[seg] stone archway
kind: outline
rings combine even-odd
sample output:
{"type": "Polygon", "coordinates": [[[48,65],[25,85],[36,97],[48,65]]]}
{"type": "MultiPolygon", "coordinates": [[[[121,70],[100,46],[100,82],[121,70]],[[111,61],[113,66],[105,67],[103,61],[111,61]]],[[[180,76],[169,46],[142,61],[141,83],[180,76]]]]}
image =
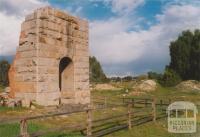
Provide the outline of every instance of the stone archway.
{"type": "Polygon", "coordinates": [[[58,10],[49,7],[45,7],[36,10],[25,18],[25,21],[22,23],[19,44],[17,52],[9,74],[9,81],[11,90],[9,94],[12,98],[23,98],[23,106],[29,106],[31,101],[35,101],[39,105],[48,106],[53,105],[57,105],[61,102],[63,104],[86,104],[90,103],[89,76],[89,68],[88,33],[88,22],[70,15],[58,10]],[[57,59],[60,57],[64,57],[59,60],[57,59]],[[34,48],[36,44],[38,48],[34,48]]]}
{"type": "Polygon", "coordinates": [[[68,57],[64,57],[60,60],[59,67],[59,88],[61,92],[61,93],[65,94],[63,93],[74,91],[74,69],[72,60],[68,57]]]}

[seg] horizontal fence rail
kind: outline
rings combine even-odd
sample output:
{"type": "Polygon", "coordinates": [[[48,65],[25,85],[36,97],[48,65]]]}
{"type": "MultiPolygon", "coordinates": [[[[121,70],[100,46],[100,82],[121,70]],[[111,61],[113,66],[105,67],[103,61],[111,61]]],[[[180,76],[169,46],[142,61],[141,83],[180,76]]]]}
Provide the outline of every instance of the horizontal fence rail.
{"type": "MultiPolygon", "coordinates": [[[[132,129],[133,126],[135,126],[146,123],[151,121],[156,122],[156,120],[167,117],[166,116],[166,109],[168,105],[173,101],[171,100],[158,100],[155,98],[147,99],[149,98],[120,98],[121,102],[122,103],[115,104],[117,103],[110,103],[110,98],[109,101],[106,97],[104,98],[100,98],[101,102],[94,102],[85,109],[71,112],[64,112],[49,114],[34,116],[14,119],[6,120],[0,120],[0,124],[7,124],[19,122],[20,124],[20,135],[16,136],[18,137],[38,137],[52,132],[65,131],[82,131],[80,132],[84,135],[83,136],[93,137],[97,137],[109,134],[122,129],[129,128],[127,129],[132,129]],[[32,133],[28,133],[28,121],[33,120],[42,119],[52,117],[67,115],[78,114],[78,113],[82,113],[86,115],[86,120],[81,123],[69,125],[65,125],[60,127],[53,128],[45,130],[40,130],[36,132],[32,133]],[[113,116],[102,117],[104,118],[93,119],[93,113],[100,110],[107,109],[118,108],[120,107],[125,108],[122,114],[118,114],[113,116]],[[100,107],[98,103],[102,103],[100,107]],[[106,123],[107,124],[109,125],[105,127],[106,123]]],[[[111,100],[114,101],[114,99],[111,100]]]]}

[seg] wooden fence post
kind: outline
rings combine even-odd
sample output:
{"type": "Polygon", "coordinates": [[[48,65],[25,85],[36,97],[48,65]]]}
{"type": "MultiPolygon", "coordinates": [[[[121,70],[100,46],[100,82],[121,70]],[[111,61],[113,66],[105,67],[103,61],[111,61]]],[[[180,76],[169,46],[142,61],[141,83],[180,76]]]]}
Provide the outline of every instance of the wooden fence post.
{"type": "Polygon", "coordinates": [[[27,121],[28,120],[24,119],[20,121],[20,136],[23,137],[29,137],[28,132],[28,128],[27,121]]]}
{"type": "Polygon", "coordinates": [[[161,101],[160,99],[160,105],[162,108],[163,103],[162,99],[161,101]]]}
{"type": "Polygon", "coordinates": [[[132,98],[132,107],[136,106],[134,104],[134,98],[132,98]]]}
{"type": "Polygon", "coordinates": [[[130,102],[128,105],[128,128],[131,129],[132,128],[131,121],[131,114],[132,110],[131,112],[132,104],[130,102]]]}
{"type": "Polygon", "coordinates": [[[149,100],[145,99],[145,107],[147,107],[147,101],[149,100]]]}
{"type": "Polygon", "coordinates": [[[107,105],[107,99],[108,98],[104,97],[104,106],[106,109],[107,105]]]}
{"type": "Polygon", "coordinates": [[[91,105],[87,111],[86,110],[87,116],[87,136],[91,136],[92,134],[92,110],[91,105]]]}
{"type": "Polygon", "coordinates": [[[171,103],[171,99],[169,99],[169,106],[171,103]]]}
{"type": "Polygon", "coordinates": [[[156,100],[157,99],[153,98],[152,105],[152,114],[153,120],[155,123],[156,119],[156,100]]]}

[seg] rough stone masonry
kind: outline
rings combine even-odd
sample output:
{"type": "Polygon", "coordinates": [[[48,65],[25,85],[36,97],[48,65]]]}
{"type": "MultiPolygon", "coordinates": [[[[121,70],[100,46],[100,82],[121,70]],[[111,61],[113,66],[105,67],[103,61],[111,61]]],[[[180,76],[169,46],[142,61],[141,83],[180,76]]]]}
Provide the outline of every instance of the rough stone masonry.
{"type": "Polygon", "coordinates": [[[64,104],[87,104],[90,102],[89,79],[89,61],[88,38],[88,22],[84,20],[72,16],[59,10],[54,9],[50,7],[45,7],[36,10],[31,14],[27,16],[21,26],[21,30],[19,44],[14,61],[13,62],[9,71],[10,88],[11,90],[9,96],[12,98],[21,98],[23,106],[29,106],[33,101],[40,105],[46,106],[64,104]]]}

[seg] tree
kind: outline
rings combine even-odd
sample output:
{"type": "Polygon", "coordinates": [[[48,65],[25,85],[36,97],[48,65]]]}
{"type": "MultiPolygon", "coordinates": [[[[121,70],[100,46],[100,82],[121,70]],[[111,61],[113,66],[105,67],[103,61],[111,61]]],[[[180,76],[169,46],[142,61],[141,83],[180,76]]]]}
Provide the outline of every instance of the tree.
{"type": "Polygon", "coordinates": [[[1,60],[0,63],[0,84],[4,86],[7,86],[9,83],[8,76],[8,72],[10,67],[10,63],[9,65],[8,61],[4,60],[1,60]]]}
{"type": "Polygon", "coordinates": [[[103,71],[102,67],[101,66],[101,65],[94,56],[89,58],[90,66],[90,81],[93,82],[107,82],[108,80],[104,72],[103,71]]]}
{"type": "Polygon", "coordinates": [[[122,78],[124,82],[125,81],[128,82],[128,81],[132,81],[133,79],[133,77],[131,76],[126,76],[122,78]]]}
{"type": "Polygon", "coordinates": [[[167,68],[166,68],[165,72],[162,77],[160,81],[159,79],[159,83],[164,86],[174,86],[180,83],[181,82],[181,78],[180,77],[174,70],[167,68]]]}
{"type": "Polygon", "coordinates": [[[200,80],[200,31],[198,30],[197,29],[194,33],[194,37],[193,38],[191,50],[190,61],[190,72],[187,72],[190,74],[190,78],[192,78],[196,80],[200,80]]]}
{"type": "Polygon", "coordinates": [[[195,30],[194,32],[187,30],[188,31],[183,31],[181,35],[178,38],[178,39],[170,43],[170,51],[171,61],[169,65],[169,69],[171,69],[175,71],[183,80],[190,80],[188,79],[200,80],[200,38],[200,32],[199,30],[195,30]]]}
{"type": "Polygon", "coordinates": [[[150,72],[152,71],[148,72],[148,78],[150,79],[161,80],[162,76],[163,75],[155,72],[150,72]]]}

